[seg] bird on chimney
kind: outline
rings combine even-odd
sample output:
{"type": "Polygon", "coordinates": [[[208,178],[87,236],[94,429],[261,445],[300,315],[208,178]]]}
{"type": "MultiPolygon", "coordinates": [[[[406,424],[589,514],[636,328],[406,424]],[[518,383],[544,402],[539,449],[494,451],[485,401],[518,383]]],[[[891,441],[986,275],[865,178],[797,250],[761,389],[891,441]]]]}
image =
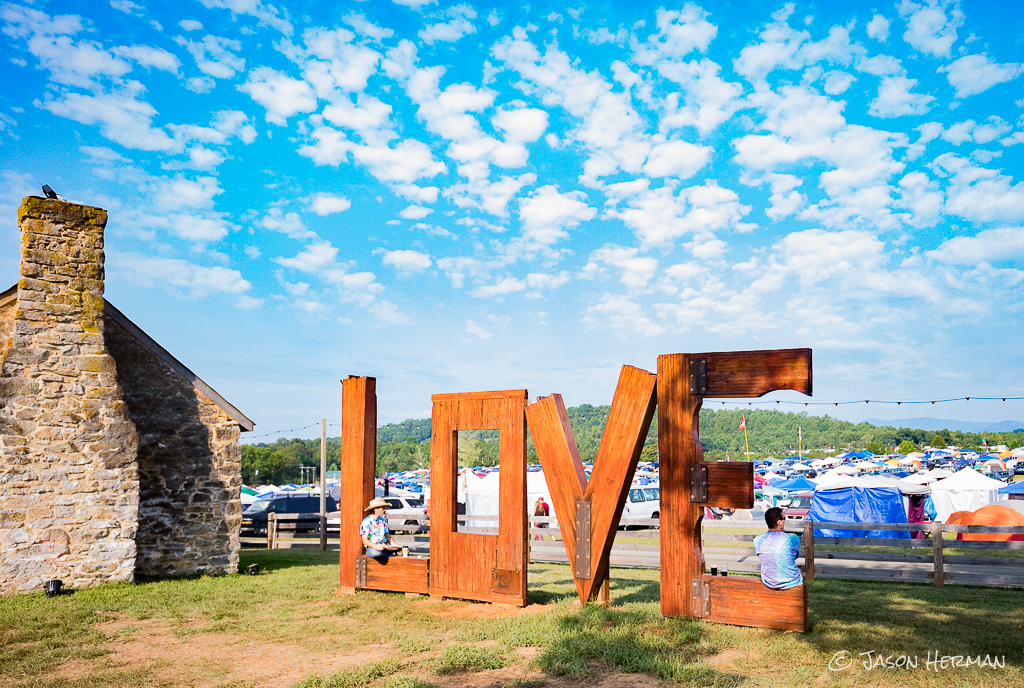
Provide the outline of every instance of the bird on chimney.
{"type": "Polygon", "coordinates": [[[56,192],[47,184],[42,184],[42,190],[47,199],[54,199],[67,200],[61,195],[56,192]]]}

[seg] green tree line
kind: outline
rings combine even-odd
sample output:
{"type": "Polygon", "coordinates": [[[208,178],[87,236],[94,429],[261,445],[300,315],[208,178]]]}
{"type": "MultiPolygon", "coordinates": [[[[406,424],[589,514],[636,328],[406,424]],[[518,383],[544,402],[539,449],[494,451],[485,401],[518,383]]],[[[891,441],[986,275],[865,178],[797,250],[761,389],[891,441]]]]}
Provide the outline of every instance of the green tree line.
{"type": "MultiPolygon", "coordinates": [[[[941,447],[949,445],[978,449],[985,439],[990,447],[1001,443],[1011,448],[1024,446],[1024,432],[990,433],[970,433],[946,430],[935,432],[916,429],[848,422],[829,417],[779,411],[774,409],[741,410],[704,408],[700,413],[700,438],[707,460],[743,460],[745,456],[744,433],[738,429],[741,419],[745,417],[751,460],[790,455],[798,451],[798,430],[802,437],[803,456],[818,458],[837,452],[866,449],[878,454],[887,453],[895,446],[904,454],[926,445],[941,447]]],[[[242,445],[242,477],[245,484],[284,484],[301,480],[301,466],[320,466],[320,439],[281,438],[270,444],[242,445]]],[[[430,467],[430,419],[411,419],[377,428],[377,474],[430,467]]],[[[596,456],[610,407],[586,404],[566,410],[583,462],[592,462],[596,456]]],[[[494,429],[458,433],[459,466],[492,466],[498,463],[498,433],[494,429]]],[[[640,460],[657,461],[657,420],[655,415],[640,460]]],[[[337,470],[340,454],[340,437],[327,438],[328,470],[337,470]]],[[[529,462],[538,461],[532,440],[528,438],[527,449],[529,462]]]]}

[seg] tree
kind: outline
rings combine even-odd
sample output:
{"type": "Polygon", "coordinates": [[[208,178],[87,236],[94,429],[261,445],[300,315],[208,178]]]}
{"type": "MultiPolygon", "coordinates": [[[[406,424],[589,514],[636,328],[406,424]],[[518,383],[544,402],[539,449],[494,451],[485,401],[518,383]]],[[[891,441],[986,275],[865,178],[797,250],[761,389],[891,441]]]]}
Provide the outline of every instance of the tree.
{"type": "Polygon", "coordinates": [[[873,454],[882,454],[887,453],[886,447],[877,442],[867,442],[865,449],[873,454]]]}
{"type": "Polygon", "coordinates": [[[906,455],[918,451],[918,447],[914,443],[909,440],[904,440],[898,445],[897,451],[901,454],[906,455]]]}
{"type": "Polygon", "coordinates": [[[931,441],[931,447],[938,449],[942,449],[948,447],[946,442],[941,435],[935,434],[931,441]]]}

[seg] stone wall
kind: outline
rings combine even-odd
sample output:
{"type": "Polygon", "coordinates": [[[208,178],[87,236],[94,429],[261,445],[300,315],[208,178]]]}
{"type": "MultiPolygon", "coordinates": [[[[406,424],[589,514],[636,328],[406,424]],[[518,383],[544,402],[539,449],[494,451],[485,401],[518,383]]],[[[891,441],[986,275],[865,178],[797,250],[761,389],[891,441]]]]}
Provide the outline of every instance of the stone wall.
{"type": "Polygon", "coordinates": [[[133,580],[135,565],[139,488],[136,459],[139,440],[118,384],[116,366],[104,342],[103,237],[107,213],[101,209],[29,196],[18,211],[22,235],[21,275],[10,327],[10,342],[0,368],[0,594],[39,589],[48,579],[59,578],[68,586],[81,587],[101,582],[133,580]]]}
{"type": "Polygon", "coordinates": [[[106,342],[117,365],[119,380],[140,438],[138,456],[140,490],[136,575],[145,576],[228,573],[237,571],[241,517],[240,495],[241,477],[238,423],[108,315],[106,319],[106,342]]]}

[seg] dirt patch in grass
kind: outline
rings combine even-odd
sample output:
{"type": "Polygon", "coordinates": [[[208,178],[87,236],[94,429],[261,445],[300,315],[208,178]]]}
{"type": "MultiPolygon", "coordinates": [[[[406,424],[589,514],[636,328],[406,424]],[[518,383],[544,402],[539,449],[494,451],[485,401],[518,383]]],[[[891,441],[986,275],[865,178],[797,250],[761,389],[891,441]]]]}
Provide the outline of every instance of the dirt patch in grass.
{"type": "Polygon", "coordinates": [[[239,685],[275,688],[294,684],[312,673],[326,674],[354,668],[396,655],[391,643],[365,646],[354,652],[326,653],[313,653],[297,643],[274,643],[262,638],[253,638],[228,634],[205,633],[200,636],[179,636],[166,621],[154,619],[115,619],[97,624],[98,628],[111,637],[110,654],[94,662],[76,660],[60,665],[51,677],[68,679],[87,675],[98,668],[123,670],[132,667],[162,664],[153,677],[171,684],[203,688],[226,685],[239,685]],[[138,630],[129,637],[118,640],[120,632],[134,627],[138,630]]]}
{"type": "Polygon", "coordinates": [[[530,604],[524,607],[501,604],[437,601],[428,599],[414,603],[415,606],[432,615],[441,618],[492,618],[497,619],[518,617],[549,612],[555,609],[555,605],[535,604],[530,604]]]}

